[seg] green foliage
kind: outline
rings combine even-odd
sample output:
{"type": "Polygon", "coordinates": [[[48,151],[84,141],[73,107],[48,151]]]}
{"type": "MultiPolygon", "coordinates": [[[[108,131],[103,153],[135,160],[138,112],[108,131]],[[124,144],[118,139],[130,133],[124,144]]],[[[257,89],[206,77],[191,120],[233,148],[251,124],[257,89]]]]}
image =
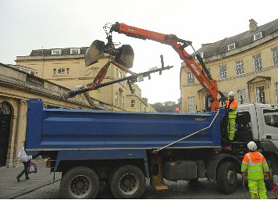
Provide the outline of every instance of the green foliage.
{"type": "Polygon", "coordinates": [[[168,101],[164,102],[158,102],[150,105],[158,112],[176,112],[176,108],[179,107],[180,104],[173,101],[168,101]]]}

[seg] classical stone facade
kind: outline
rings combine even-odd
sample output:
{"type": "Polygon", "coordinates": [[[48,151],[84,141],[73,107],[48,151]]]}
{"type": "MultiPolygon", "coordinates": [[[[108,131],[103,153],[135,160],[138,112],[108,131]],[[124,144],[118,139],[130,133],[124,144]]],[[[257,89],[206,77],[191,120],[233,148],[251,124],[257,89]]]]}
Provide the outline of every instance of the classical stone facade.
{"type": "MultiPolygon", "coordinates": [[[[227,96],[229,91],[235,91],[235,97],[239,104],[256,102],[272,104],[278,104],[278,19],[258,27],[256,21],[252,19],[249,25],[249,30],[234,36],[209,44],[203,44],[201,48],[198,51],[202,57],[213,78],[217,81],[220,92],[221,91],[227,96]]],[[[183,63],[181,67],[180,76],[180,83],[182,103],[182,112],[196,112],[205,110],[206,95],[204,90],[192,73],[183,63]]]]}
{"type": "Polygon", "coordinates": [[[84,94],[79,95],[71,99],[65,99],[64,94],[70,90],[58,85],[37,77],[19,69],[0,63],[0,166],[6,166],[10,167],[15,165],[14,161],[20,148],[22,147],[22,143],[25,139],[27,114],[27,100],[33,98],[38,98],[43,100],[45,107],[55,108],[78,109],[109,109],[109,106],[90,98],[88,95],[84,94]]]}
{"type": "MultiPolygon", "coordinates": [[[[34,69],[37,76],[62,86],[69,88],[73,88],[81,85],[86,86],[92,82],[102,67],[106,64],[109,59],[107,56],[101,59],[96,63],[88,67],[85,66],[85,62],[84,55],[88,47],[79,47],[77,48],[64,48],[48,49],[32,50],[31,54],[27,56],[17,56],[16,60],[17,66],[25,66],[34,69]]],[[[138,86],[134,84],[136,91],[135,95],[131,93],[128,85],[125,81],[97,89],[89,92],[89,96],[104,103],[111,105],[111,110],[145,111],[143,110],[155,111],[148,103],[143,101],[141,97],[141,90],[138,86]],[[137,105],[138,104],[142,103],[142,108],[131,107],[131,101],[135,100],[137,105]]],[[[125,72],[112,64],[110,64],[106,75],[102,83],[116,80],[126,76],[126,72],[125,72]]]]}

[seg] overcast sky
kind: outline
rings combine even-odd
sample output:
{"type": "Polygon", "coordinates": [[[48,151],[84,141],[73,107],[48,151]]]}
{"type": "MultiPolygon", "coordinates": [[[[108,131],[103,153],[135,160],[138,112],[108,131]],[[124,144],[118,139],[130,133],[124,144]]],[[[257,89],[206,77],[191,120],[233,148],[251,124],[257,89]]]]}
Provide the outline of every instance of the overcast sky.
{"type": "MultiPolygon", "coordinates": [[[[211,43],[249,30],[249,19],[254,19],[259,26],[274,20],[278,18],[277,12],[278,0],[268,0],[264,1],[252,0],[152,0],[74,0],[0,0],[0,62],[7,64],[15,64],[16,56],[30,55],[31,50],[45,48],[88,47],[96,39],[106,41],[103,26],[108,22],[121,22],[136,27],[167,34],[174,34],[183,39],[192,41],[195,49],[199,49],[203,43],[211,43]]],[[[142,91],[142,96],[148,98],[150,103],[169,101],[175,101],[180,97],[179,82],[179,71],[182,62],[175,51],[170,47],[156,42],[130,38],[122,34],[114,33],[113,40],[122,44],[129,44],[133,47],[135,54],[134,66],[131,70],[138,73],[145,71],[155,66],[160,66],[160,54],[164,56],[165,65],[175,65],[172,69],[164,72],[162,76],[154,75],[151,80],[146,80],[138,84],[142,91]]],[[[189,46],[186,51],[193,53],[189,46]]]]}

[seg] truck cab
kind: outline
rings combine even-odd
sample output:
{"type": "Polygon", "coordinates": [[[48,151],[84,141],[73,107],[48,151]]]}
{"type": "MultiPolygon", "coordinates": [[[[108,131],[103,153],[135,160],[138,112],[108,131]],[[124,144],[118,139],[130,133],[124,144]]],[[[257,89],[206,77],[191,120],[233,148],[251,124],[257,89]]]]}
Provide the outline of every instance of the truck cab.
{"type": "Polygon", "coordinates": [[[278,151],[278,107],[274,105],[256,103],[252,104],[243,104],[238,107],[238,115],[236,120],[237,128],[235,141],[247,142],[251,140],[257,141],[259,144],[260,142],[267,143],[271,143],[275,146],[278,151]]]}
{"type": "Polygon", "coordinates": [[[256,103],[251,104],[243,104],[238,107],[238,115],[236,119],[236,124],[237,128],[235,136],[235,146],[242,151],[238,151],[237,152],[240,159],[247,151],[247,147],[243,152],[244,147],[248,142],[252,140],[256,142],[258,146],[258,150],[263,153],[268,163],[270,170],[270,180],[266,182],[268,189],[272,188],[273,179],[273,175],[278,175],[278,107],[275,105],[256,103]]]}

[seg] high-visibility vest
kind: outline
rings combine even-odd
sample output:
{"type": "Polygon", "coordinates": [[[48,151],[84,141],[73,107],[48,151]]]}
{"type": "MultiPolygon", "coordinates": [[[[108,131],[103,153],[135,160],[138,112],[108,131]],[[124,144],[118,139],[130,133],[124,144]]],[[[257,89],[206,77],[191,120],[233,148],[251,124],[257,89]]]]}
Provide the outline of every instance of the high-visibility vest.
{"type": "Polygon", "coordinates": [[[250,152],[246,154],[245,154],[244,158],[242,162],[241,172],[247,172],[248,174],[248,179],[251,180],[263,180],[264,178],[264,172],[269,172],[269,169],[266,160],[263,155],[259,152],[250,152]]]}
{"type": "Polygon", "coordinates": [[[225,107],[228,108],[229,108],[229,118],[236,118],[237,114],[237,109],[238,105],[236,100],[233,100],[230,105],[230,100],[228,100],[227,102],[226,100],[225,107]]]}

